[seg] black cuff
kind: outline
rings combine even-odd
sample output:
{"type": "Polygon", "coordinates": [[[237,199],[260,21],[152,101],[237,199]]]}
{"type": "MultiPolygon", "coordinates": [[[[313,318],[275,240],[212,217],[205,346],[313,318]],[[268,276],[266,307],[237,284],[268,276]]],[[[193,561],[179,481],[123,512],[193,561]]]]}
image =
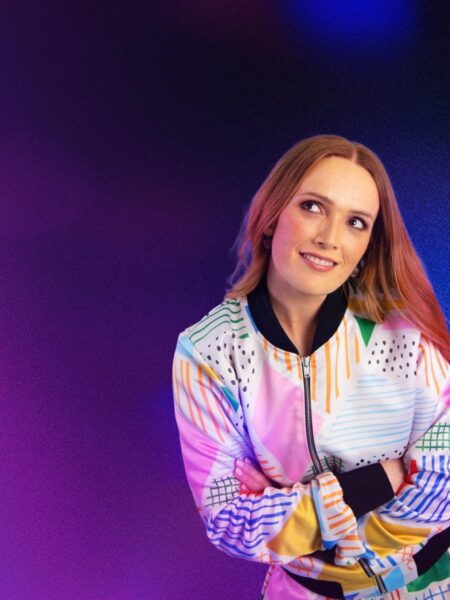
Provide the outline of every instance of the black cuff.
{"type": "Polygon", "coordinates": [[[345,503],[351,508],[356,518],[373,510],[384,504],[393,498],[395,494],[388,477],[384,469],[381,464],[377,463],[347,472],[338,474],[336,476],[342,488],[345,503]]]}
{"type": "Polygon", "coordinates": [[[441,532],[437,534],[432,538],[426,544],[419,552],[415,554],[413,558],[417,568],[418,575],[420,576],[425,573],[443,556],[450,546],[450,526],[441,532]]]}

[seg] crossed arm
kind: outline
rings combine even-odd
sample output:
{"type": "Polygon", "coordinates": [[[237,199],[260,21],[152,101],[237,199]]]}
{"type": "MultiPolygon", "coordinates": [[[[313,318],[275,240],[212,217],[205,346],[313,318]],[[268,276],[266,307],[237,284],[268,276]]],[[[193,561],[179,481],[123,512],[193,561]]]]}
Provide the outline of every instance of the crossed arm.
{"type": "MultiPolygon", "coordinates": [[[[238,459],[235,462],[234,476],[240,481],[240,493],[262,492],[267,487],[281,487],[275,482],[267,478],[251,461],[247,456],[244,460],[238,459]]],[[[384,469],[395,493],[404,482],[406,477],[406,471],[402,459],[401,458],[382,462],[381,464],[384,469]]]]}
{"type": "MultiPolygon", "coordinates": [[[[419,362],[418,371],[422,381],[418,380],[419,405],[427,410],[418,410],[414,422],[414,436],[404,458],[408,471],[406,479],[401,459],[380,463],[335,476],[330,471],[320,474],[308,484],[297,482],[290,487],[281,488],[248,463],[235,464],[237,459],[253,455],[244,430],[242,408],[186,336],[180,336],[174,361],[174,387],[175,411],[187,477],[199,512],[205,523],[209,539],[216,546],[231,555],[260,561],[271,560],[288,563],[298,557],[337,545],[344,565],[352,564],[346,560],[362,556],[381,558],[389,568],[393,554],[407,546],[417,546],[433,536],[450,523],[449,505],[446,500],[450,483],[450,456],[443,438],[450,427],[447,407],[450,403],[450,387],[445,384],[445,369],[433,388],[423,385],[423,380],[433,383],[419,362]],[[345,544],[349,535],[353,544],[345,544]]],[[[422,364],[431,365],[429,354],[422,364]]]]}

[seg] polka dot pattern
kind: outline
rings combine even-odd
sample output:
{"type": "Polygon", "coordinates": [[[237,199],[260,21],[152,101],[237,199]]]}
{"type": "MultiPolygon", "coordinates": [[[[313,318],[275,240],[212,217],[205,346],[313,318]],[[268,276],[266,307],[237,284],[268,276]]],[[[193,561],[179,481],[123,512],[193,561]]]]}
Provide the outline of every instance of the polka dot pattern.
{"type": "Polygon", "coordinates": [[[398,333],[397,335],[380,337],[371,341],[371,345],[368,353],[367,364],[372,370],[376,370],[381,374],[398,377],[405,379],[412,379],[416,374],[416,366],[415,357],[417,353],[417,340],[408,337],[406,333],[398,333]]]}

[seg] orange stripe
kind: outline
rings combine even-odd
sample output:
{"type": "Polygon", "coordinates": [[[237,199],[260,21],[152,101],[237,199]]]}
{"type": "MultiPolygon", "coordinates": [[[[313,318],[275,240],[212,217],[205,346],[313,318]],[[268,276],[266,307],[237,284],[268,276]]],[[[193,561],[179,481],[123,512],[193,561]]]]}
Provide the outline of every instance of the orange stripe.
{"type": "Polygon", "coordinates": [[[317,379],[316,372],[316,360],[315,355],[314,353],[311,357],[310,363],[310,367],[312,378],[311,376],[312,382],[312,400],[315,401],[316,399],[316,377],[317,379]]]}
{"type": "Polygon", "coordinates": [[[286,365],[289,372],[292,371],[292,364],[290,356],[288,352],[286,351],[285,350],[284,354],[286,365]]]}
{"type": "Polygon", "coordinates": [[[351,526],[348,525],[341,530],[334,532],[334,535],[338,537],[345,534],[351,526]]]}
{"type": "Polygon", "coordinates": [[[334,485],[335,485],[336,482],[333,480],[331,481],[323,482],[321,485],[321,487],[328,487],[334,485]]]}
{"type": "Polygon", "coordinates": [[[192,391],[190,376],[190,363],[186,361],[186,378],[187,386],[189,393],[189,395],[192,399],[193,403],[196,408],[200,422],[202,428],[205,433],[207,433],[206,429],[200,409],[198,404],[192,391]]]}
{"type": "Polygon", "coordinates": [[[349,507],[347,507],[340,513],[338,513],[331,516],[327,517],[328,521],[332,521],[338,518],[341,518],[343,515],[348,514],[349,514],[350,510],[349,507]]]}
{"type": "Polygon", "coordinates": [[[179,389],[178,385],[177,374],[175,364],[176,366],[175,360],[173,363],[173,367],[172,371],[173,375],[173,380],[174,392],[175,400],[181,410],[181,408],[179,394],[179,389]]]}
{"type": "Polygon", "coordinates": [[[264,338],[263,341],[264,350],[267,351],[268,347],[268,340],[267,342],[266,338],[264,338]]]}
{"type": "Polygon", "coordinates": [[[198,382],[199,388],[201,393],[208,412],[212,421],[217,434],[221,441],[224,442],[224,439],[222,435],[213,411],[211,409],[209,401],[206,392],[206,387],[203,381],[202,369],[198,365],[197,372],[198,382]]]}
{"type": "Polygon", "coordinates": [[[433,345],[434,350],[439,367],[441,371],[442,377],[445,377],[445,371],[441,363],[438,350],[437,350],[436,346],[433,345]]]}
{"type": "Polygon", "coordinates": [[[428,363],[424,348],[420,343],[419,346],[420,351],[421,349],[423,359],[425,372],[426,380],[426,384],[429,388],[430,386],[428,372],[428,363]]]}
{"type": "Polygon", "coordinates": [[[349,516],[337,522],[330,525],[330,529],[334,529],[334,528],[339,526],[350,521],[354,518],[352,513],[349,516]]]}
{"type": "Polygon", "coordinates": [[[278,350],[275,346],[273,347],[274,351],[274,360],[277,361],[278,361],[278,350]]]}
{"type": "MultiPolygon", "coordinates": [[[[222,409],[222,405],[220,401],[217,396],[217,394],[213,387],[213,382],[212,378],[208,377],[208,386],[210,391],[214,398],[215,398],[216,404],[222,417],[225,429],[226,432],[229,433],[230,429],[225,415],[222,409]]],[[[231,412],[231,407],[229,403],[227,401],[226,405],[228,410],[229,415],[231,412]]]]}
{"type": "Polygon", "coordinates": [[[341,491],[337,490],[339,491],[332,492],[328,494],[323,495],[323,499],[326,500],[332,497],[341,496],[341,491]]]}
{"type": "Polygon", "coordinates": [[[297,365],[298,375],[300,380],[304,379],[303,378],[303,376],[301,366],[301,362],[299,357],[296,357],[297,365]]]}
{"type": "Polygon", "coordinates": [[[436,390],[437,395],[439,395],[440,389],[439,391],[439,387],[435,373],[433,365],[433,362],[431,354],[431,346],[428,346],[429,350],[429,361],[432,375],[436,390]]]}
{"type": "Polygon", "coordinates": [[[330,411],[330,402],[331,380],[331,367],[330,362],[331,364],[330,353],[330,345],[328,341],[327,341],[324,349],[325,353],[326,369],[326,412],[329,413],[330,411]]]}
{"type": "Polygon", "coordinates": [[[336,398],[340,397],[339,396],[339,390],[338,375],[339,353],[339,347],[340,341],[338,331],[336,331],[336,348],[335,369],[335,390],[336,398]]]}
{"type": "Polygon", "coordinates": [[[346,366],[346,378],[349,379],[350,377],[350,366],[349,361],[348,344],[347,323],[346,317],[344,315],[344,338],[345,346],[346,366]]]}
{"type": "MultiPolygon", "coordinates": [[[[191,401],[189,394],[188,392],[187,394],[187,387],[185,381],[185,379],[183,373],[183,362],[180,358],[180,375],[182,387],[184,390],[187,400],[188,405],[189,413],[192,423],[196,424],[196,422],[194,414],[192,410],[191,401]]],[[[188,366],[188,364],[186,361],[186,365],[188,366]]]]}
{"type": "Polygon", "coordinates": [[[360,360],[359,344],[357,335],[356,332],[354,336],[355,350],[355,358],[356,364],[359,364],[360,360]]]}

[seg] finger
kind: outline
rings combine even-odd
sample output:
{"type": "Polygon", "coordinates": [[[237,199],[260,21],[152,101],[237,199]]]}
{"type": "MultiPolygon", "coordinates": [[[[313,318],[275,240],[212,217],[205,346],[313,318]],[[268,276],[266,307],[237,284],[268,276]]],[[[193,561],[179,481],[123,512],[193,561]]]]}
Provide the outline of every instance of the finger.
{"type": "Polygon", "coordinates": [[[253,480],[243,468],[239,467],[235,467],[234,471],[233,472],[234,475],[242,484],[247,485],[252,484],[253,480]]]}
{"type": "Polygon", "coordinates": [[[261,490],[266,487],[273,486],[273,483],[267,478],[264,475],[251,461],[248,457],[244,457],[244,459],[238,459],[235,461],[236,471],[239,470],[235,476],[241,481],[243,481],[252,489],[257,490],[261,490]]]}
{"type": "Polygon", "coordinates": [[[265,477],[266,476],[254,466],[252,464],[246,463],[243,468],[244,473],[246,473],[247,477],[251,479],[255,485],[263,487],[267,487],[271,485],[271,483],[269,479],[265,477]]]}
{"type": "Polygon", "coordinates": [[[243,471],[241,468],[237,467],[235,470],[235,475],[237,479],[241,482],[241,485],[244,485],[250,491],[255,492],[259,492],[263,491],[266,486],[262,485],[254,480],[253,478],[249,476],[247,472],[243,471]]]}

